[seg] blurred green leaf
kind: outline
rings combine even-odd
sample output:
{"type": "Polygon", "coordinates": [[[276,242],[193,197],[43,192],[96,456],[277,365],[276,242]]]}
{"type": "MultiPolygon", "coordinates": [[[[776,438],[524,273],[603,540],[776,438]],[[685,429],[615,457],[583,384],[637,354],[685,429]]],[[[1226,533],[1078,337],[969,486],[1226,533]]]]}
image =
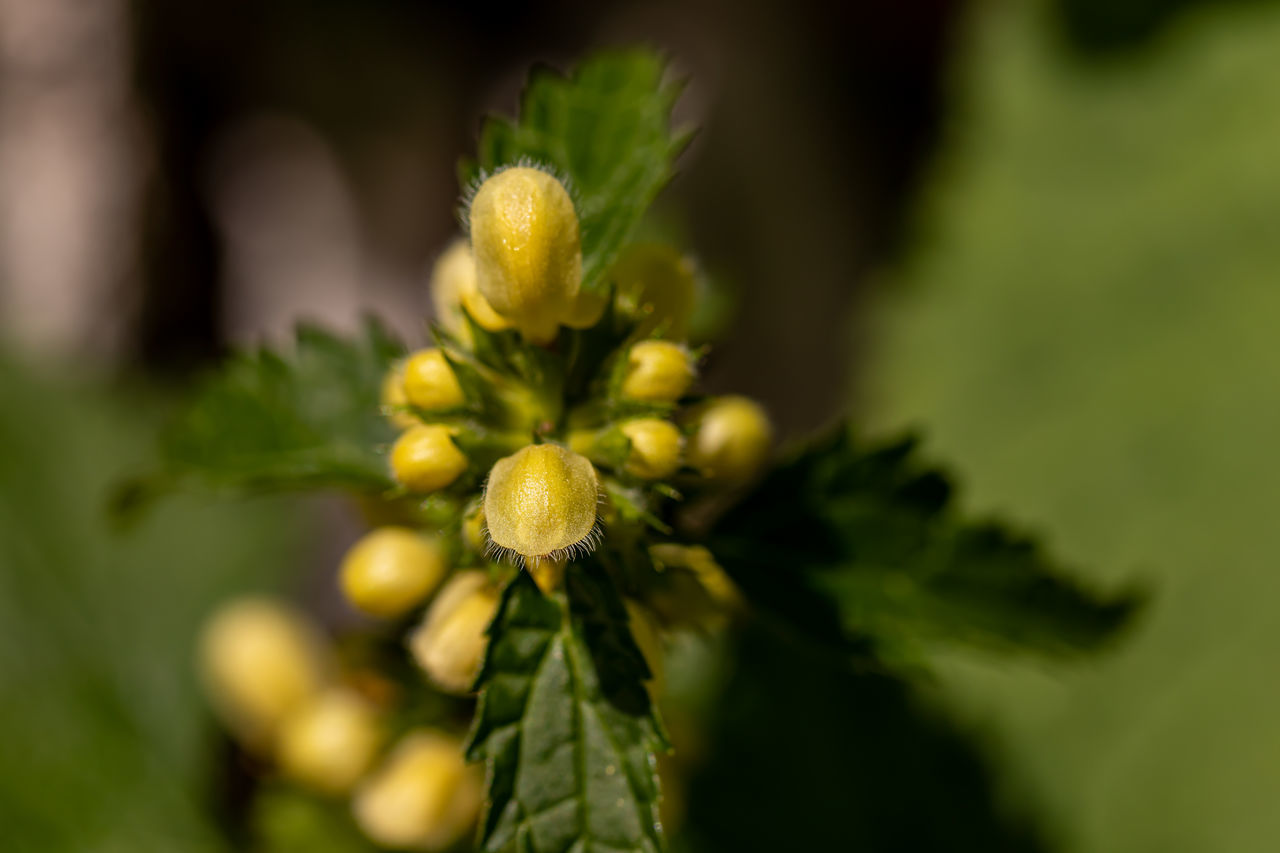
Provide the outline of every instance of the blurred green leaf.
{"type": "Polygon", "coordinates": [[[1064,574],[1033,541],[994,523],[966,521],[952,507],[952,488],[944,474],[919,462],[911,437],[865,448],[843,427],[770,473],[760,486],[717,525],[712,538],[714,552],[752,599],[818,639],[871,640],[880,656],[909,657],[926,644],[945,643],[1054,654],[1094,651],[1113,637],[1133,613],[1139,599],[1132,594],[1104,597],[1085,590],[1064,574]]]}
{"type": "Polygon", "coordinates": [[[570,565],[564,592],[545,597],[526,572],[521,572],[507,587],[490,632],[491,639],[478,683],[482,691],[469,750],[471,760],[487,759],[488,803],[481,830],[481,850],[520,851],[527,853],[573,850],[658,851],[664,847],[657,820],[658,785],[653,752],[666,743],[643,682],[649,672],[627,626],[627,614],[612,582],[592,564],[570,565]]]}
{"type": "Polygon", "coordinates": [[[393,361],[404,353],[402,347],[378,322],[368,320],[360,337],[349,342],[312,326],[298,326],[293,353],[281,354],[265,348],[231,358],[203,381],[192,401],[161,438],[159,469],[152,475],[132,481],[116,493],[117,509],[127,510],[159,492],[181,487],[268,492],[332,487],[375,493],[392,487],[382,449],[395,435],[380,409],[381,382],[393,361]]]}
{"type": "Polygon", "coordinates": [[[667,69],[661,57],[643,49],[600,54],[582,63],[569,78],[543,67],[532,72],[522,98],[518,120],[488,117],[480,134],[477,160],[465,160],[459,168],[463,186],[473,186],[481,177],[504,167],[527,161],[548,167],[568,182],[580,220],[583,260],[583,289],[596,290],[605,287],[605,273],[659,191],[672,176],[674,160],[690,139],[690,133],[671,131],[670,114],[681,87],[663,80],[667,69]]]}
{"type": "Polygon", "coordinates": [[[255,795],[250,821],[251,849],[257,853],[374,853],[382,849],[372,842],[359,830],[347,809],[329,799],[323,799],[289,786],[276,785],[266,787],[255,795]]]}

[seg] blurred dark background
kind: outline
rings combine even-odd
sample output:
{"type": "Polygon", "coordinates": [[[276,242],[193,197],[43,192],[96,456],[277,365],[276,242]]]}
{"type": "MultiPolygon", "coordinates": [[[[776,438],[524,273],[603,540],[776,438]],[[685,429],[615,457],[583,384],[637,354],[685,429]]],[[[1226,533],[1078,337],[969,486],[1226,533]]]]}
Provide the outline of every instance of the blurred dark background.
{"type": "Polygon", "coordinates": [[[457,230],[455,160],[470,149],[485,111],[513,112],[530,63],[566,68],[591,48],[640,42],[660,46],[690,83],[676,115],[702,128],[656,215],[734,297],[732,318],[710,359],[706,384],[763,398],[788,436],[798,436],[852,407],[870,427],[920,423],[971,487],[970,504],[1028,520],[1100,582],[1143,573],[1163,592],[1141,632],[1114,658],[1064,672],[939,655],[936,677],[912,692],[892,680],[796,672],[787,652],[744,635],[733,642],[758,665],[723,673],[727,709],[716,710],[713,755],[761,760],[706,766],[690,785],[690,836],[709,849],[743,849],[747,838],[819,850],[833,838],[863,838],[865,849],[1272,850],[1280,839],[1280,693],[1269,673],[1280,635],[1270,612],[1280,537],[1275,531],[1279,296],[1280,10],[1265,2],[1051,0],[1023,3],[906,0],[902,2],[449,4],[400,0],[138,1],[0,0],[0,727],[20,748],[0,749],[0,820],[15,850],[221,850],[226,843],[209,807],[218,754],[188,667],[192,630],[213,602],[238,589],[284,589],[313,598],[355,529],[330,502],[173,503],[125,538],[109,532],[100,517],[105,486],[146,456],[155,425],[194,373],[236,345],[282,338],[300,317],[350,330],[363,310],[378,312],[412,343],[424,337],[426,269],[457,230]],[[720,782],[755,773],[749,823],[731,824],[743,801],[717,799],[720,782]],[[799,733],[817,715],[848,738],[806,745],[799,733]]]}

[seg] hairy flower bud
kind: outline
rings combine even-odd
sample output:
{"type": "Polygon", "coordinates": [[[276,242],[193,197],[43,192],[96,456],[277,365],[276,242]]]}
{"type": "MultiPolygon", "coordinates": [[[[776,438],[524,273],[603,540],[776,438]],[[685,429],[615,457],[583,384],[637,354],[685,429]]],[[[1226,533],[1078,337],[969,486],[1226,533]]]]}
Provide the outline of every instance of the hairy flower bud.
{"type": "Polygon", "coordinates": [[[369,615],[384,618],[394,617],[404,614],[423,601],[439,583],[446,569],[443,553],[436,542],[407,527],[386,526],[372,531],[359,540],[347,553],[342,562],[340,573],[341,587],[348,600],[359,610],[369,615]]]}
{"type": "Polygon", "coordinates": [[[465,396],[452,367],[441,350],[437,348],[427,348],[414,353],[405,362],[403,367],[404,383],[404,392],[409,403],[419,408],[427,410],[443,410],[457,407],[465,403],[465,396]]]}
{"type": "Polygon", "coordinates": [[[626,472],[643,479],[662,479],[674,473],[680,466],[684,440],[676,426],[668,421],[655,418],[640,418],[623,423],[619,428],[630,442],[630,450],[625,467],[626,472]]]}
{"type": "Polygon", "coordinates": [[[446,584],[428,610],[421,624],[408,639],[409,648],[417,662],[434,683],[447,692],[462,694],[470,692],[487,645],[486,629],[496,613],[499,598],[483,570],[466,570],[458,573],[446,584]]]}
{"type": "Polygon", "coordinates": [[[353,802],[353,812],[359,826],[375,843],[389,848],[443,851],[458,842],[476,820],[483,797],[482,779],[478,768],[466,765],[461,742],[442,732],[426,728],[412,730],[401,739],[383,765],[358,791],[353,802]]]}
{"type": "Polygon", "coordinates": [[[407,429],[417,424],[418,420],[411,414],[402,408],[409,404],[404,385],[404,376],[400,365],[388,370],[382,382],[380,399],[385,415],[394,427],[401,430],[407,429]]]}
{"type": "Polygon", "coordinates": [[[376,711],[368,702],[352,691],[335,688],[324,692],[287,719],[281,730],[277,750],[277,760],[286,774],[301,783],[323,793],[338,794],[350,791],[370,767],[382,738],[376,711]]]}
{"type": "Polygon", "coordinates": [[[417,425],[403,433],[393,446],[390,455],[391,471],[396,480],[412,491],[429,492],[443,488],[453,482],[466,470],[468,462],[465,456],[453,442],[449,428],[438,425],[417,425]]]}
{"type": "Polygon", "coordinates": [[[323,643],[314,627],[300,614],[275,600],[247,597],[222,606],[205,625],[200,642],[202,673],[210,698],[230,727],[251,747],[261,750],[271,742],[283,721],[318,693],[325,679],[323,643]]]}
{"type": "Polygon", "coordinates": [[[431,289],[437,322],[465,344],[470,345],[470,331],[462,313],[464,308],[478,326],[490,331],[500,331],[511,327],[510,321],[498,314],[479,293],[476,282],[476,270],[470,247],[465,240],[458,239],[444,252],[436,263],[431,276],[431,289]]]}
{"type": "Polygon", "coordinates": [[[578,217],[566,188],[553,175],[533,167],[512,167],[496,173],[482,182],[469,207],[470,234],[479,292],[496,311],[513,322],[527,338],[540,344],[552,340],[564,319],[571,313],[581,284],[582,266],[578,217]]]}
{"type": "Polygon", "coordinates": [[[750,478],[757,472],[767,456],[772,440],[772,427],[763,409],[752,400],[738,396],[728,396],[717,399],[703,409],[688,447],[688,462],[708,478],[729,482],[739,482],[750,478]]]}
{"type": "Polygon", "coordinates": [[[665,341],[648,340],[635,344],[628,354],[628,367],[621,386],[621,394],[630,399],[648,402],[673,402],[679,399],[688,389],[696,376],[691,356],[685,348],[677,344],[665,341]]]}
{"type": "Polygon", "coordinates": [[[587,458],[554,444],[529,445],[496,463],[491,470],[485,490],[484,508],[490,538],[496,546],[525,557],[565,556],[579,549],[589,549],[595,529],[599,489],[595,468],[587,458]]]}

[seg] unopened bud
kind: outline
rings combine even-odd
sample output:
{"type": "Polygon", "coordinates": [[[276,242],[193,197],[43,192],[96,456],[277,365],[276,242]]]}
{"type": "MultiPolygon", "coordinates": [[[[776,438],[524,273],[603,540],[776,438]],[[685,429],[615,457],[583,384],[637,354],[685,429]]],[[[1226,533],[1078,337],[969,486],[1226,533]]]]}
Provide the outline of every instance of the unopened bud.
{"type": "Polygon", "coordinates": [[[203,628],[199,649],[203,676],[210,698],[229,726],[252,748],[263,749],[271,742],[283,721],[318,693],[324,681],[323,642],[315,628],[300,614],[283,604],[265,598],[245,598],[222,606],[203,628]]]}
{"type": "Polygon", "coordinates": [[[684,440],[676,426],[668,421],[655,418],[643,418],[629,421],[620,426],[621,431],[630,440],[630,450],[625,467],[626,472],[643,479],[662,479],[674,473],[680,466],[684,440]]]}
{"type": "Polygon", "coordinates": [[[396,480],[413,492],[430,492],[443,488],[453,482],[466,470],[468,463],[466,458],[453,442],[449,428],[439,425],[418,425],[404,432],[392,447],[390,458],[391,471],[396,480]]]}
{"type": "Polygon", "coordinates": [[[766,459],[772,442],[772,427],[763,409],[752,400],[738,396],[727,396],[713,401],[702,411],[695,431],[689,443],[687,454],[689,463],[708,478],[729,482],[738,482],[749,479],[757,472],[766,459]]]}
{"type": "Polygon", "coordinates": [[[447,569],[441,549],[435,541],[405,527],[386,526],[368,533],[349,550],[343,560],[340,572],[341,587],[348,600],[359,610],[372,616],[390,618],[404,614],[422,602],[439,583],[447,569]]]}
{"type": "Polygon", "coordinates": [[[380,397],[384,413],[393,426],[401,430],[407,429],[417,424],[418,420],[411,414],[403,409],[408,405],[408,400],[404,386],[404,376],[400,366],[395,366],[388,370],[383,380],[380,397]]]}
{"type": "Polygon", "coordinates": [[[442,851],[457,843],[474,823],[483,799],[483,786],[479,769],[466,765],[460,741],[442,732],[429,729],[417,729],[405,734],[383,765],[358,791],[353,802],[353,812],[359,826],[376,843],[389,848],[442,851]]]}
{"type": "Polygon", "coordinates": [[[464,344],[470,346],[470,331],[462,313],[464,309],[479,326],[490,331],[500,331],[511,327],[510,321],[495,312],[477,290],[475,265],[468,242],[460,239],[455,241],[441,256],[434,267],[431,279],[431,288],[437,321],[464,344]]]}
{"type": "Polygon", "coordinates": [[[665,341],[648,340],[635,344],[628,353],[628,366],[621,388],[622,395],[630,399],[648,402],[675,402],[688,390],[695,377],[694,367],[689,353],[684,347],[665,341]]]}
{"type": "Polygon", "coordinates": [[[495,545],[525,557],[567,556],[574,551],[591,548],[600,491],[595,470],[588,458],[553,444],[529,445],[496,463],[491,470],[486,487],[484,509],[490,536],[495,545]]]}
{"type": "Polygon", "coordinates": [[[417,663],[437,686],[450,693],[465,694],[470,692],[479,669],[488,640],[485,631],[497,611],[498,597],[484,570],[468,570],[456,573],[440,592],[429,608],[421,624],[408,638],[408,645],[417,663]]]}
{"type": "Polygon", "coordinates": [[[479,292],[496,311],[513,322],[527,338],[540,344],[553,340],[562,321],[571,313],[581,284],[582,266],[578,217],[566,188],[553,175],[533,167],[512,167],[496,173],[482,182],[469,208],[470,233],[479,292]]]}
{"type": "Polygon", "coordinates": [[[370,767],[380,743],[381,733],[376,711],[367,701],[349,690],[334,688],[321,694],[287,719],[281,730],[276,756],[282,769],[295,780],[322,793],[338,794],[350,791],[370,767]]]}
{"type": "Polygon", "coordinates": [[[404,380],[404,392],[409,403],[419,408],[433,411],[454,408],[462,405],[465,401],[465,396],[452,367],[441,350],[437,348],[427,348],[414,353],[406,361],[403,368],[404,380]]]}

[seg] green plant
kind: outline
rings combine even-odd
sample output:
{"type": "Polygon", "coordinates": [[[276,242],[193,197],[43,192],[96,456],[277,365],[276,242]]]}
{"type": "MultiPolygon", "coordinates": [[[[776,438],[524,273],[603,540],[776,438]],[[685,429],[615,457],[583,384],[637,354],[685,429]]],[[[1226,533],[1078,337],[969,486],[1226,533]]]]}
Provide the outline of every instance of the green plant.
{"type": "Polygon", "coordinates": [[[664,637],[740,623],[765,624],[847,669],[913,673],[930,644],[955,643],[1051,654],[1092,651],[1111,638],[1134,610],[1134,596],[1099,597],[1077,587],[1030,541],[998,525],[966,521],[952,506],[947,478],[918,460],[913,440],[865,443],[843,425],[767,469],[772,440],[765,410],[749,400],[691,394],[699,354],[683,337],[700,285],[680,253],[633,242],[637,224],[668,177],[688,135],[671,131],[669,116],[677,94],[660,59],[644,51],[594,57],[568,78],[540,71],[531,78],[518,120],[490,119],[481,133],[478,160],[462,165],[471,239],[446,251],[434,272],[435,348],[408,354],[372,320],[356,342],[300,328],[294,353],[244,355],[211,376],[163,442],[159,472],[121,491],[122,508],[178,486],[250,491],[338,488],[355,495],[378,531],[360,542],[343,566],[341,583],[355,606],[387,621],[329,644],[275,604],[236,604],[260,615],[250,639],[216,622],[204,650],[213,693],[247,749],[323,795],[353,796],[356,833],[340,808],[311,807],[286,785],[264,785],[255,808],[258,845],[281,850],[316,843],[441,849],[464,842],[464,830],[475,818],[477,848],[490,851],[659,850],[665,847],[658,763],[672,742],[657,711],[665,680],[664,637]],[[469,717],[465,757],[485,766],[484,795],[455,743],[469,717]],[[271,679],[236,674],[270,660],[271,679]]]}

